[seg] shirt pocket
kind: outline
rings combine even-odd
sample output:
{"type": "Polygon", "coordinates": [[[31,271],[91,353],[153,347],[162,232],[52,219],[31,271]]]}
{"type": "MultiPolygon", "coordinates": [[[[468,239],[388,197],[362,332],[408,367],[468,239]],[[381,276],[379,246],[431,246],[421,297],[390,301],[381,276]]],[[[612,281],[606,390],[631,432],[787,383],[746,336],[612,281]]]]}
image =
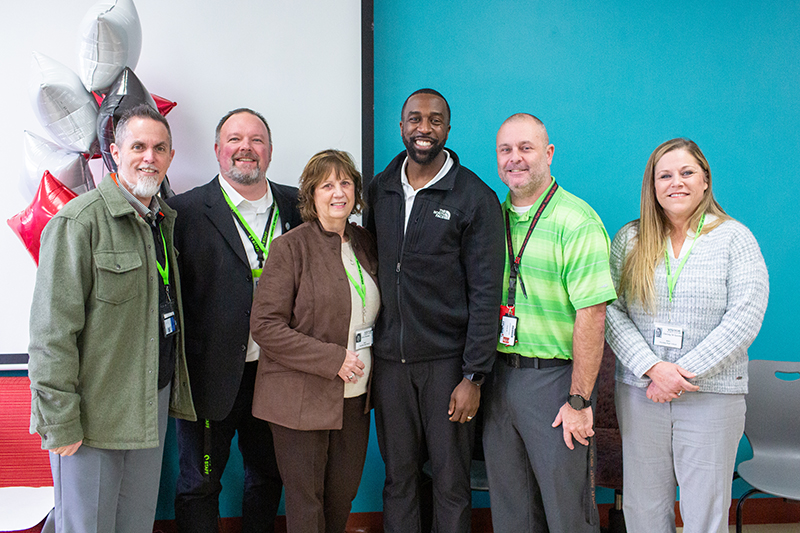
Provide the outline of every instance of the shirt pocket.
{"type": "Polygon", "coordinates": [[[96,299],[112,304],[120,304],[132,299],[138,295],[136,289],[140,270],[143,264],[140,255],[134,251],[126,252],[97,252],[93,255],[97,271],[96,284],[96,299]]]}

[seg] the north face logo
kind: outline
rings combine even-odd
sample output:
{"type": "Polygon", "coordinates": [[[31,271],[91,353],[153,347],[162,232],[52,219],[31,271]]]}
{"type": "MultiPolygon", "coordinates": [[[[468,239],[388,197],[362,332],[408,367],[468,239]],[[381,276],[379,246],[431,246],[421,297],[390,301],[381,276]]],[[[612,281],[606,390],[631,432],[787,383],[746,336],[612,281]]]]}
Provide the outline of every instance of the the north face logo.
{"type": "Polygon", "coordinates": [[[444,220],[449,220],[451,215],[449,211],[445,209],[441,209],[434,211],[434,215],[438,218],[440,218],[444,220]]]}

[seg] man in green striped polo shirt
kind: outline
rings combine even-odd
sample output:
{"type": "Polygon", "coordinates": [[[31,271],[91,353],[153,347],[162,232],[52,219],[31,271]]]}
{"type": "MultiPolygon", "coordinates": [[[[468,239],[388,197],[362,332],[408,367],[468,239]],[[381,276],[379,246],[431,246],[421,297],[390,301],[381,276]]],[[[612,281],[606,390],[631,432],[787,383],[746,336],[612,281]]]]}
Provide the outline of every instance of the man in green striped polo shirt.
{"type": "Polygon", "coordinates": [[[609,270],[609,239],[600,219],[587,203],[559,187],[549,172],[555,150],[541,121],[530,114],[514,114],[503,123],[497,135],[498,173],[510,191],[502,207],[506,226],[506,253],[500,340],[493,382],[487,396],[484,442],[495,532],[600,532],[591,479],[590,439],[593,435],[592,395],[602,356],[606,304],[617,298],[609,270]]]}

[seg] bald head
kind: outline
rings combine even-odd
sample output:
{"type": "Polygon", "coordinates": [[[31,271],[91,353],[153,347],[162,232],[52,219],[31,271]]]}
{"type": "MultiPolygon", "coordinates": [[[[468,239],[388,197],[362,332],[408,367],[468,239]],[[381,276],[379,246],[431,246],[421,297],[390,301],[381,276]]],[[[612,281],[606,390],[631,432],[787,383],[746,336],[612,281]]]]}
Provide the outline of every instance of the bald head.
{"type": "Polygon", "coordinates": [[[543,135],[545,145],[549,144],[549,137],[546,128],[541,120],[537,117],[531,114],[525,113],[516,113],[507,118],[500,127],[508,123],[517,122],[526,122],[540,129],[543,135]]]}
{"type": "Polygon", "coordinates": [[[504,121],[497,134],[497,150],[498,172],[502,181],[509,187],[512,203],[518,206],[532,205],[541,194],[551,183],[550,167],[555,147],[550,143],[546,129],[541,120],[534,116],[526,113],[519,113],[513,115],[504,121]]]}

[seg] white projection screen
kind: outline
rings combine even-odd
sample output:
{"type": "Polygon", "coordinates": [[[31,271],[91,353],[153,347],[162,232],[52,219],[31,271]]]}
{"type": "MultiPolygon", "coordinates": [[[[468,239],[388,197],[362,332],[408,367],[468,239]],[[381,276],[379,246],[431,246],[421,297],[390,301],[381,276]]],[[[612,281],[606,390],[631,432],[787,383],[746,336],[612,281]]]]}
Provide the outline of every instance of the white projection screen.
{"type": "MultiPolygon", "coordinates": [[[[230,0],[134,0],[142,26],[142,47],[135,73],[150,92],[178,103],[167,117],[173,131],[175,156],[168,175],[172,188],[179,193],[211,180],[219,169],[213,150],[215,124],[228,110],[246,106],[262,113],[271,125],[274,149],[268,178],[279,183],[296,184],[305,162],[320,149],[335,148],[350,152],[368,178],[372,171],[372,0],[342,0],[335,2],[308,0],[302,2],[230,0]]],[[[4,31],[0,32],[1,65],[0,103],[3,107],[0,149],[4,169],[0,199],[0,213],[5,221],[28,206],[33,195],[23,186],[23,132],[27,130],[49,139],[30,105],[29,84],[33,51],[44,54],[78,72],[79,27],[85,13],[95,4],[92,0],[5,2],[4,31]]],[[[3,222],[0,237],[0,370],[23,368],[27,358],[29,311],[35,277],[35,264],[14,232],[3,222]]],[[[89,164],[98,183],[106,172],[99,159],[89,164]]]]}

